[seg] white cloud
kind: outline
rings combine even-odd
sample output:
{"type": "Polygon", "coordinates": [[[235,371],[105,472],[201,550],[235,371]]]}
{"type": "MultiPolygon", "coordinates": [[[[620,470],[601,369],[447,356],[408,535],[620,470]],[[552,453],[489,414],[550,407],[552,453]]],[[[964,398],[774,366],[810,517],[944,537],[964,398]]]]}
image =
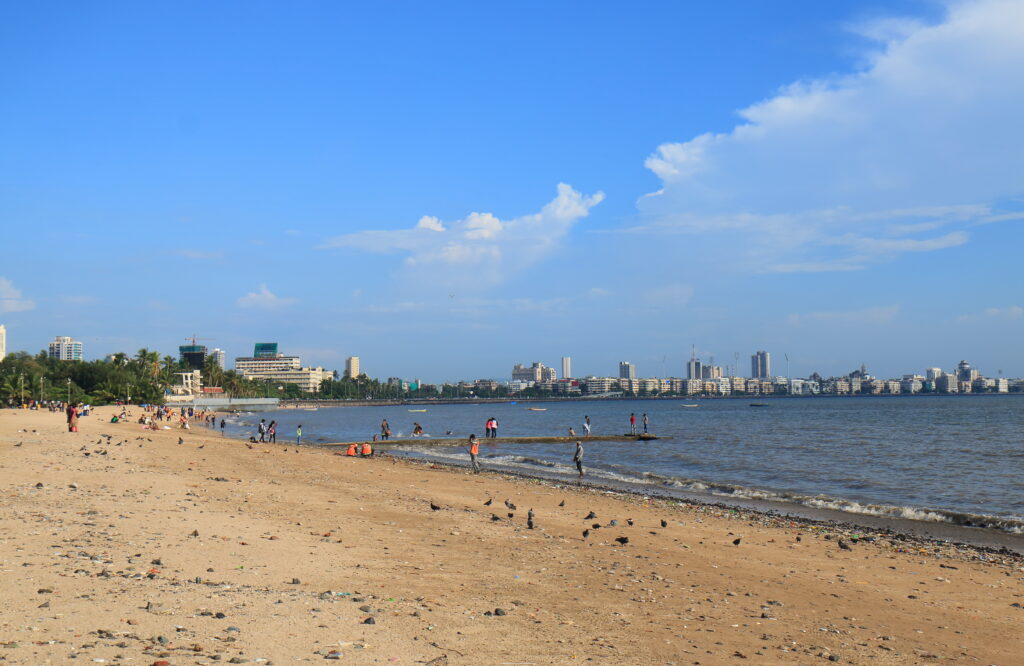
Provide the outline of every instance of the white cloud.
{"type": "Polygon", "coordinates": [[[285,306],[296,302],[296,299],[292,298],[279,297],[271,292],[265,284],[261,284],[258,291],[250,293],[236,300],[236,305],[243,308],[266,309],[273,309],[285,306]]]}
{"type": "Polygon", "coordinates": [[[824,311],[789,315],[788,321],[791,325],[798,326],[805,324],[827,324],[840,323],[845,325],[854,324],[876,324],[889,322],[896,317],[900,310],[899,304],[881,307],[874,307],[856,310],[842,311],[824,311]]]}
{"type": "Polygon", "coordinates": [[[689,303],[693,296],[694,292],[693,286],[688,284],[669,284],[648,290],[644,294],[644,299],[647,304],[657,307],[677,308],[684,306],[689,303]]]}
{"type": "Polygon", "coordinates": [[[501,283],[512,273],[523,270],[548,256],[556,249],[578,220],[587,216],[592,208],[604,199],[602,192],[587,197],[566,184],[559,184],[556,197],[542,208],[539,213],[503,220],[490,213],[473,212],[463,219],[445,223],[435,217],[423,216],[414,228],[385,231],[369,230],[328,239],[320,248],[352,248],[375,253],[397,253],[407,255],[402,265],[422,284],[458,284],[463,287],[478,288],[501,283]]]}
{"type": "Polygon", "coordinates": [[[792,83],[770,98],[739,111],[743,122],[728,133],[705,133],[683,143],[663,143],[645,163],[662,181],[662,188],[637,202],[645,220],[631,231],[646,233],[704,235],[706,245],[714,234],[731,239],[720,250],[743,260],[750,271],[852,270],[908,252],[929,252],[955,247],[970,241],[965,228],[973,224],[1019,218],[993,207],[1024,192],[1024,133],[1017,130],[1024,92],[1024,3],[1012,0],[981,0],[949,4],[944,20],[934,26],[894,18],[857,28],[877,45],[861,71],[849,75],[792,83]],[[952,227],[944,236],[918,237],[941,227],[952,227]]]}
{"type": "Polygon", "coordinates": [[[984,309],[981,315],[975,314],[966,314],[958,316],[956,321],[961,322],[975,322],[980,320],[982,316],[992,318],[1007,320],[1017,320],[1024,319],[1024,307],[1013,305],[1003,307],[992,307],[984,309]]]}
{"type": "Polygon", "coordinates": [[[0,277],[0,311],[5,313],[31,310],[35,308],[35,304],[32,300],[23,298],[22,293],[19,289],[15,288],[11,280],[4,277],[0,277]]]}

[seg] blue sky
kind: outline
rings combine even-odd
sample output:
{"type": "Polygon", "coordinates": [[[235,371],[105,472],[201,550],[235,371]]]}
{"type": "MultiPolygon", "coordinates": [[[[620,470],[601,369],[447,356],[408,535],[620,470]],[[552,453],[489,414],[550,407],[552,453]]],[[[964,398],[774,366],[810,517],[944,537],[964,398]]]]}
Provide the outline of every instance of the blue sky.
{"type": "Polygon", "coordinates": [[[749,370],[749,354],[760,348],[791,357],[793,375],[845,373],[864,362],[877,375],[896,375],[968,359],[987,374],[1024,375],[1024,299],[1019,264],[1024,216],[1024,4],[1004,1],[823,3],[807,2],[623,3],[6,3],[0,10],[0,266],[0,322],[8,327],[9,348],[38,351],[56,334],[82,339],[90,358],[146,346],[170,354],[193,332],[232,356],[248,354],[254,341],[273,341],[310,363],[337,369],[354,354],[369,374],[438,380],[508,376],[513,363],[573,357],[576,374],[614,374],[618,360],[635,361],[642,376],[681,375],[692,344],[701,356],[749,370]]]}

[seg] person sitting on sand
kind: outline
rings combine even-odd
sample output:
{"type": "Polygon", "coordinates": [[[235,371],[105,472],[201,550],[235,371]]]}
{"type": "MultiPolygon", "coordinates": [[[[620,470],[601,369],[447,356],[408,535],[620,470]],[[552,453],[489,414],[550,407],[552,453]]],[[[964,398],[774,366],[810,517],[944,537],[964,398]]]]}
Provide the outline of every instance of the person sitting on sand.
{"type": "Polygon", "coordinates": [[[348,447],[345,455],[349,457],[353,457],[357,456],[357,451],[358,445],[355,443],[351,443],[348,447]]]}
{"type": "Polygon", "coordinates": [[[369,442],[364,442],[362,446],[361,457],[365,458],[369,457],[373,457],[374,453],[372,446],[369,442]]]}

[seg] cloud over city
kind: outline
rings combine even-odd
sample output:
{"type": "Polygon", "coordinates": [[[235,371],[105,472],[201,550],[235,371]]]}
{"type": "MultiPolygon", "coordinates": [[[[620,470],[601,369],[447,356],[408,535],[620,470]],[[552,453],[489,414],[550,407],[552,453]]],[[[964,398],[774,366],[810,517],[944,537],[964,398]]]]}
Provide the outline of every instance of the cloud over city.
{"type": "Polygon", "coordinates": [[[8,313],[31,310],[36,306],[33,300],[24,298],[21,291],[15,287],[11,280],[4,277],[0,277],[0,312],[8,313]]]}
{"type": "Polygon", "coordinates": [[[247,294],[236,301],[238,307],[253,309],[277,309],[295,303],[297,299],[278,296],[271,292],[265,284],[261,284],[258,290],[247,294]]]}
{"type": "Polygon", "coordinates": [[[791,83],[772,97],[739,111],[743,122],[727,133],[706,133],[683,142],[662,144],[645,164],[662,181],[662,188],[638,201],[642,219],[631,232],[740,239],[739,247],[749,272],[809,272],[855,270],[910,252],[934,252],[968,243],[971,237],[967,227],[994,221],[1019,219],[1019,214],[999,210],[999,205],[1024,191],[1024,134],[1016,129],[1024,99],[1024,4],[1005,0],[984,0],[972,3],[951,3],[944,18],[935,24],[890,19],[855,27],[874,47],[855,74],[791,83]]]}
{"type": "Polygon", "coordinates": [[[362,231],[331,238],[320,248],[351,248],[366,252],[404,255],[403,270],[422,281],[433,284],[456,284],[464,288],[476,288],[496,285],[506,280],[510,275],[530,267],[556,250],[576,223],[589,214],[590,210],[604,199],[604,193],[585,195],[561,182],[557,187],[557,196],[536,213],[505,220],[490,213],[473,212],[459,220],[444,222],[435,217],[423,216],[412,229],[362,231]]]}

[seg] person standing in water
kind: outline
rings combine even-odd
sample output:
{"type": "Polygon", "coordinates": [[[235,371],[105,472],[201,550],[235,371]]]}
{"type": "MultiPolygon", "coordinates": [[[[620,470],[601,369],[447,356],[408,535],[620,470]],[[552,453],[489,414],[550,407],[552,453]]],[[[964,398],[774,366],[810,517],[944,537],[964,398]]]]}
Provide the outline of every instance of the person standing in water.
{"type": "Polygon", "coordinates": [[[391,433],[389,424],[387,420],[383,419],[381,423],[381,439],[386,442],[389,438],[391,433]]]}
{"type": "Polygon", "coordinates": [[[301,444],[302,428],[301,424],[297,426],[296,433],[296,444],[301,444]]]}
{"type": "Polygon", "coordinates": [[[583,427],[585,437],[589,437],[591,433],[591,420],[589,416],[585,416],[583,427]]]}
{"type": "Polygon", "coordinates": [[[637,434],[636,425],[636,418],[635,413],[631,413],[630,418],[631,434],[635,435],[637,434]]]}
{"type": "Polygon", "coordinates": [[[643,429],[643,433],[646,434],[648,433],[648,429],[649,421],[648,417],[646,413],[643,413],[642,418],[643,429]]]}
{"type": "Polygon", "coordinates": [[[468,450],[470,456],[472,469],[474,474],[480,474],[480,467],[477,459],[479,452],[479,444],[475,434],[471,434],[468,441],[469,445],[468,450]]]}
{"type": "Polygon", "coordinates": [[[584,475],[583,464],[583,456],[584,452],[581,441],[576,441],[576,447],[573,459],[581,479],[584,475]]]}

